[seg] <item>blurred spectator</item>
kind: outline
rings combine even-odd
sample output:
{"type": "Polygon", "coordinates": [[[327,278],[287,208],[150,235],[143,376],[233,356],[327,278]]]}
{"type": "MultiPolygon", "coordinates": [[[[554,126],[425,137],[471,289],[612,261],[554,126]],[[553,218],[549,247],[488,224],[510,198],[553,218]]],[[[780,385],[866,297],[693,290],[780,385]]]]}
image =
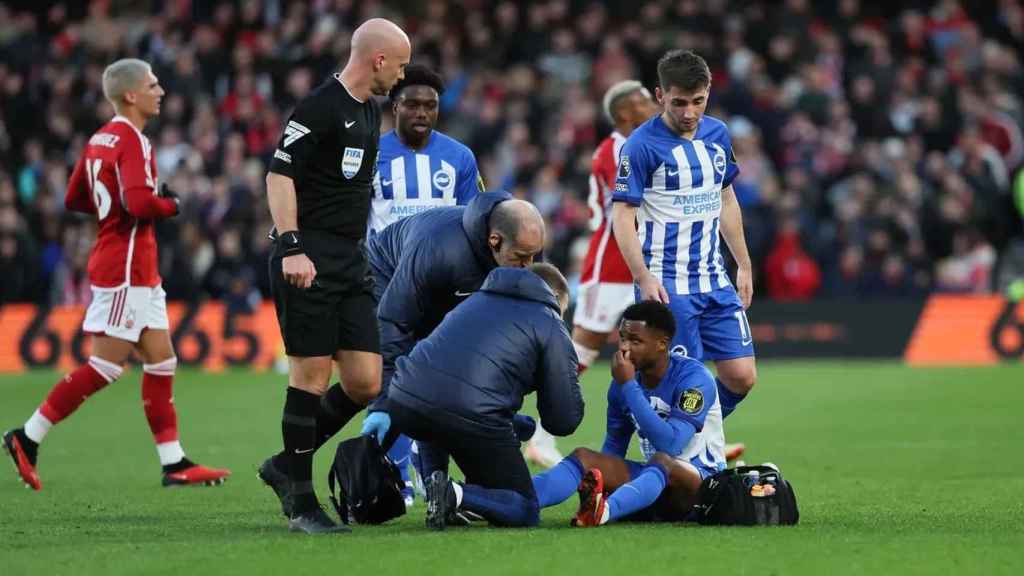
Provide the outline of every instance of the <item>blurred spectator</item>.
{"type": "Polygon", "coordinates": [[[64,227],[61,240],[63,257],[52,274],[50,299],[53,303],[70,305],[74,304],[86,306],[90,303],[92,295],[88,277],[87,268],[91,247],[91,240],[97,235],[91,223],[87,224],[68,222],[64,227]]]}
{"type": "Polygon", "coordinates": [[[983,240],[978,232],[970,227],[956,231],[953,242],[953,253],[938,263],[936,283],[939,290],[957,292],[982,293],[991,291],[992,273],[996,257],[995,249],[983,240]]]}
{"type": "Polygon", "coordinates": [[[3,276],[3,281],[0,285],[0,303],[19,301],[27,301],[40,302],[42,299],[38,289],[40,268],[38,255],[34,241],[19,223],[19,217],[13,206],[0,208],[0,272],[3,276]]]}
{"type": "Polygon", "coordinates": [[[163,279],[171,299],[226,298],[242,307],[256,293],[266,296],[266,232],[270,226],[262,179],[290,107],[344,62],[353,26],[374,15],[389,16],[411,31],[415,60],[441,70],[448,84],[440,128],[471,145],[488,188],[504,188],[539,205],[549,227],[547,256],[564,269],[578,267],[574,245],[586,235],[587,159],[610,128],[598,113],[603,90],[618,80],[636,76],[654,91],[656,60],[670,47],[694,48],[707,58],[714,74],[709,112],[728,121],[742,173],[735,182],[761,297],[908,297],[934,290],[987,291],[995,286],[991,274],[1004,253],[1009,276],[1024,236],[1010,187],[1024,160],[1024,7],[1021,0],[870,2],[612,0],[605,2],[479,0],[457,3],[432,0],[415,6],[389,2],[225,1],[144,4],[125,2],[48,2],[23,12],[0,5],[0,270],[5,276],[3,299],[79,302],[88,297],[80,282],[94,229],[63,213],[64,185],[85,138],[113,113],[100,90],[102,68],[117,57],[134,56],[149,60],[168,93],[153,132],[160,178],[182,194],[182,215],[158,228],[163,279]]]}
{"type": "Polygon", "coordinates": [[[775,244],[766,258],[764,270],[767,280],[767,293],[772,299],[780,301],[805,301],[813,298],[821,284],[821,275],[818,265],[803,248],[800,237],[799,220],[795,215],[783,216],[775,244]]]}

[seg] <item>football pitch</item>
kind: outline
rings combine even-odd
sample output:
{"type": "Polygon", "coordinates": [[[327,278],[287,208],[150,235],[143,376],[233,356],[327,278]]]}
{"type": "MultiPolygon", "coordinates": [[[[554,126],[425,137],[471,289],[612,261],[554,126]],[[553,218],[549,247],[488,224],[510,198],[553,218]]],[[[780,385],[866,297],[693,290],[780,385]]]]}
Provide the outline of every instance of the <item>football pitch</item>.
{"type": "MultiPolygon", "coordinates": [[[[255,478],[256,465],[280,445],[280,419],[286,378],[277,374],[231,371],[219,374],[179,371],[175,393],[183,444],[194,461],[231,468],[235,474],[220,488],[161,488],[157,459],[141,407],[137,367],[51,432],[41,451],[40,469],[44,490],[37,494],[22,487],[6,458],[0,469],[0,573],[9,576],[28,574],[399,574],[791,574],[1024,574],[1024,473],[1020,409],[1024,404],[1024,364],[968,369],[914,369],[894,363],[761,362],[756,391],[725,424],[729,440],[747,443],[746,462],[773,461],[794,485],[801,510],[800,526],[780,528],[711,528],[688,525],[621,524],[594,529],[569,528],[577,498],[543,511],[540,529],[514,530],[477,526],[434,533],[426,530],[422,500],[406,516],[379,527],[357,526],[351,534],[311,537],[288,533],[274,496],[255,478]]],[[[22,424],[58,376],[54,371],[0,376],[0,429],[22,424]]],[[[586,420],[573,437],[558,440],[563,453],[578,445],[599,449],[603,438],[608,367],[600,364],[582,379],[587,403],[586,420]]],[[[335,442],[317,456],[315,477],[322,501],[326,503],[326,472],[335,442]]]]}

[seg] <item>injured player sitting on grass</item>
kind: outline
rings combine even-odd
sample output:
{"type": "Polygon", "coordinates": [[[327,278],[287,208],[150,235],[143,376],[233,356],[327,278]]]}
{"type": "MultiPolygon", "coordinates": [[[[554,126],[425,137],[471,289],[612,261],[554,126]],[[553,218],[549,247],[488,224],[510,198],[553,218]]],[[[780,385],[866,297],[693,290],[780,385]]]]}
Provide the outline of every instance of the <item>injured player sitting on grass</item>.
{"type": "Polygon", "coordinates": [[[571,524],[581,527],[597,526],[622,519],[645,521],[683,521],[690,516],[701,481],[725,468],[722,416],[714,378],[701,362],[670,351],[670,343],[676,328],[674,317],[667,306],[654,300],[631,305],[623,314],[620,329],[620,344],[613,360],[612,379],[608,393],[607,432],[601,453],[580,447],[553,468],[532,478],[541,508],[560,504],[578,490],[581,505],[571,524]],[[639,437],[643,463],[624,458],[634,431],[639,437]]]}

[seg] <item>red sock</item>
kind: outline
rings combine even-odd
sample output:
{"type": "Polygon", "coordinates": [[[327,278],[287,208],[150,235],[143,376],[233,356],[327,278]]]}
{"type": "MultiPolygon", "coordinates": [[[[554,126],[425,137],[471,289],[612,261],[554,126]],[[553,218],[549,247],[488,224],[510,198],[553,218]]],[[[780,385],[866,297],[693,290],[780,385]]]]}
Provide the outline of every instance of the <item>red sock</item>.
{"type": "Polygon", "coordinates": [[[88,362],[66,376],[52,388],[46,399],[38,410],[49,422],[56,424],[70,415],[90,396],[120,377],[123,370],[120,366],[97,357],[92,356],[88,362]]]}
{"type": "Polygon", "coordinates": [[[142,385],[142,396],[145,414],[157,445],[178,441],[177,417],[173,401],[173,380],[176,367],[176,357],[154,364],[145,364],[142,385]]]}

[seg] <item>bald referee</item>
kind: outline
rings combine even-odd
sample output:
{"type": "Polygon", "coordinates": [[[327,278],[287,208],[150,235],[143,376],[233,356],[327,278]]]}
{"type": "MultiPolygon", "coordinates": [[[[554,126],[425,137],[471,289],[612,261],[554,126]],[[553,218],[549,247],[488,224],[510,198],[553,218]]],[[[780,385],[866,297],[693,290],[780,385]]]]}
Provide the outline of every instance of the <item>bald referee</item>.
{"type": "Polygon", "coordinates": [[[280,499],[291,530],[311,534],[348,531],[324,513],[313,490],[312,461],[318,442],[318,422],[331,421],[330,430],[338,430],[380,392],[382,364],[377,323],[363,245],[372,194],[371,189],[379,143],[381,111],[371,96],[385,96],[401,77],[410,59],[411,43],[403,30],[388,20],[376,18],[363,23],[353,34],[349,60],[344,68],[300,101],[284,129],[267,176],[268,201],[275,227],[270,271],[275,307],[289,363],[289,379],[282,421],[284,451],[264,462],[258,474],[280,499]],[[328,389],[335,362],[342,382],[328,389]]]}

